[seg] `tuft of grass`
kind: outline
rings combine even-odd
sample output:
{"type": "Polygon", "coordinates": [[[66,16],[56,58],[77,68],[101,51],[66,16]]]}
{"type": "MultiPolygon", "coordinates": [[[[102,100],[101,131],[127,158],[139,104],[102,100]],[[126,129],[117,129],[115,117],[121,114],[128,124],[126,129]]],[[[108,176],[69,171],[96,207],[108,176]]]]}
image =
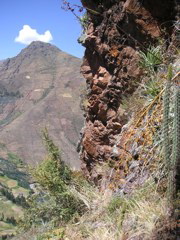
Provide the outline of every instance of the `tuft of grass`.
{"type": "MultiPolygon", "coordinates": [[[[140,236],[144,239],[151,239],[151,237],[158,221],[158,220],[167,215],[167,199],[160,196],[156,189],[157,187],[154,182],[153,179],[149,179],[143,186],[135,190],[131,195],[127,196],[114,195],[110,190],[106,190],[105,192],[101,192],[96,189],[91,189],[93,198],[89,201],[90,205],[90,208],[88,212],[82,216],[76,224],[68,224],[65,228],[65,239],[69,240],[78,239],[78,240],[85,239],[91,240],[96,239],[110,240],[113,239],[117,240],[130,239],[134,237],[140,236]]],[[[89,194],[90,188],[85,192],[89,194]]]]}
{"type": "Polygon", "coordinates": [[[155,76],[151,76],[153,77],[150,77],[148,81],[142,86],[144,90],[143,89],[142,94],[146,96],[151,99],[155,98],[160,92],[162,89],[163,84],[162,83],[161,79],[157,79],[155,76]]]}

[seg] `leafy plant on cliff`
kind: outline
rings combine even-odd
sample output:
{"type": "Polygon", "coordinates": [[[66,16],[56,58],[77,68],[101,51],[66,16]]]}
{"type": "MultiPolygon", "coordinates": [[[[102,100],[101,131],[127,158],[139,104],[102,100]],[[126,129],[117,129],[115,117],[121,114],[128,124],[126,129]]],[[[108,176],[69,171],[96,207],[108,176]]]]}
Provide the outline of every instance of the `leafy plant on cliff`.
{"type": "Polygon", "coordinates": [[[81,23],[82,30],[81,34],[77,41],[81,44],[84,45],[85,41],[87,37],[87,36],[86,32],[89,24],[89,19],[88,14],[86,11],[82,16],[78,18],[80,25],[81,23]]]}
{"type": "Polygon", "coordinates": [[[87,12],[85,12],[79,19],[79,21],[83,29],[83,31],[86,31],[87,29],[88,24],[89,26],[89,18],[87,12]]]}
{"type": "Polygon", "coordinates": [[[161,46],[157,46],[157,47],[152,46],[148,48],[146,53],[140,51],[140,65],[143,69],[147,70],[150,74],[154,73],[159,65],[163,62],[163,55],[161,46]]]}

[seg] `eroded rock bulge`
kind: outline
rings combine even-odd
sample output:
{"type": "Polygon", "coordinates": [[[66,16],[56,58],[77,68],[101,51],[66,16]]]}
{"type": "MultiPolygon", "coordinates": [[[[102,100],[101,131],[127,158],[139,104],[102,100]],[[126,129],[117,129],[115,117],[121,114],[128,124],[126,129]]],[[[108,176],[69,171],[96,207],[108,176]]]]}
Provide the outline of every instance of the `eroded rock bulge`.
{"type": "Polygon", "coordinates": [[[100,176],[96,173],[95,166],[100,163],[110,160],[114,156],[113,147],[115,143],[116,136],[120,133],[124,121],[118,117],[118,110],[122,97],[133,92],[140,82],[141,71],[139,67],[139,50],[145,51],[148,46],[157,42],[159,37],[166,37],[170,32],[170,28],[166,23],[173,19],[175,2],[169,0],[163,1],[157,0],[155,4],[154,1],[126,0],[117,1],[113,0],[109,1],[86,1],[82,0],[82,4],[87,10],[90,22],[86,32],[86,37],[83,44],[86,48],[84,59],[81,69],[82,74],[86,78],[87,88],[88,108],[86,114],[86,121],[82,136],[82,146],[80,155],[83,163],[82,167],[86,174],[97,180],[100,176]]]}

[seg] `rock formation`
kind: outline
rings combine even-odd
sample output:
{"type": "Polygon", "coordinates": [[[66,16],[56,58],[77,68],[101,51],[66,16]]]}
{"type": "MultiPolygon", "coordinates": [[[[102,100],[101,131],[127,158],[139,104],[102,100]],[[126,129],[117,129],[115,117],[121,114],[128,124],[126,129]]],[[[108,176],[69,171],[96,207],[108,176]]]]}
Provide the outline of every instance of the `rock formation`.
{"type": "Polygon", "coordinates": [[[138,65],[139,59],[139,50],[146,52],[146,49],[149,45],[157,43],[160,38],[168,38],[171,33],[171,26],[175,16],[174,11],[175,3],[170,0],[164,1],[158,0],[155,2],[151,0],[144,1],[136,0],[106,0],[86,1],[82,0],[82,4],[87,9],[89,22],[83,43],[86,48],[84,59],[81,69],[82,74],[86,78],[87,86],[87,90],[88,108],[86,114],[86,121],[85,126],[82,132],[82,144],[80,156],[83,162],[82,167],[87,175],[94,179],[102,177],[97,172],[95,166],[108,161],[113,158],[116,154],[115,146],[116,138],[120,133],[124,123],[124,119],[119,119],[119,108],[122,97],[128,94],[132,94],[140,80],[141,70],[138,65]]]}

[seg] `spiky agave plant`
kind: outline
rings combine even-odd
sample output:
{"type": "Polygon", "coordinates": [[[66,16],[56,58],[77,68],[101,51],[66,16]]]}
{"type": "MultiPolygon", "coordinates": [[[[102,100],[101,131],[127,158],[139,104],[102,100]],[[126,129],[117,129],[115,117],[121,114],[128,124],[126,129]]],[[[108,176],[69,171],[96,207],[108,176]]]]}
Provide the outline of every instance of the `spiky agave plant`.
{"type": "Polygon", "coordinates": [[[145,53],[141,51],[140,52],[140,61],[139,63],[141,67],[149,71],[151,74],[154,73],[155,70],[157,66],[163,62],[163,57],[162,50],[160,46],[154,47],[155,46],[150,46],[152,47],[148,48],[146,53],[145,53]]]}

